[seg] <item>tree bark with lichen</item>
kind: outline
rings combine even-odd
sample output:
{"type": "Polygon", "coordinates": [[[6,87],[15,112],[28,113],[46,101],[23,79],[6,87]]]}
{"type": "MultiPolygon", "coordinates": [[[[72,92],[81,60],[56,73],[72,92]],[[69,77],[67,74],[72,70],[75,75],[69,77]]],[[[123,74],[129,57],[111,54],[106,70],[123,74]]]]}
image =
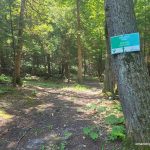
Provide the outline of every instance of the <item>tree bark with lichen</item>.
{"type": "MultiPolygon", "coordinates": [[[[118,85],[118,89],[121,102],[123,108],[123,112],[126,120],[126,124],[128,135],[132,141],[142,143],[150,143],[150,80],[147,68],[142,55],[141,52],[134,52],[130,53],[118,54],[112,56],[113,67],[116,77],[118,85]]],[[[134,12],[134,5],[132,0],[105,0],[105,12],[109,38],[115,36],[124,34],[128,34],[137,32],[136,20],[134,12]]]]}

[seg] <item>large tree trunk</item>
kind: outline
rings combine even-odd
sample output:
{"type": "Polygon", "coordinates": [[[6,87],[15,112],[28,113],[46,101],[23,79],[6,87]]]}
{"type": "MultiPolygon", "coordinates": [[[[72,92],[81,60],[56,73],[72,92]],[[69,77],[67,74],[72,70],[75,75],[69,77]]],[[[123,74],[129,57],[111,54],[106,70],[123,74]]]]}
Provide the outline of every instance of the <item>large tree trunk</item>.
{"type": "Polygon", "coordinates": [[[81,29],[80,24],[80,7],[78,6],[80,6],[79,2],[81,1],[79,0],[77,0],[77,39],[78,53],[78,76],[77,74],[78,82],[81,83],[82,81],[82,66],[83,68],[82,63],[82,51],[81,44],[81,40],[80,33],[81,35],[80,30],[81,30],[80,27],[81,29]]]}
{"type": "Polygon", "coordinates": [[[23,44],[23,37],[24,21],[25,5],[25,1],[27,0],[21,0],[20,10],[20,14],[18,26],[18,42],[16,47],[15,58],[14,74],[13,82],[14,86],[19,85],[19,87],[22,83],[21,82],[20,72],[21,68],[21,59],[23,44]]]}
{"type": "MultiPolygon", "coordinates": [[[[119,94],[125,117],[126,121],[126,125],[128,133],[128,135],[133,141],[141,143],[146,143],[150,142],[150,80],[148,74],[148,72],[142,56],[140,52],[131,52],[133,53],[117,54],[112,56],[113,65],[113,69],[115,70],[116,77],[118,84],[118,86],[119,94]]],[[[106,0],[105,7],[107,25],[109,37],[128,33],[132,33],[137,32],[137,29],[135,16],[134,12],[133,1],[131,0],[106,0]]]]}
{"type": "Polygon", "coordinates": [[[112,70],[111,55],[110,48],[110,44],[109,40],[108,33],[107,25],[105,25],[105,31],[106,47],[107,50],[106,55],[105,64],[104,79],[104,87],[103,91],[106,92],[111,92],[114,97],[114,92],[115,82],[114,75],[112,70]]]}

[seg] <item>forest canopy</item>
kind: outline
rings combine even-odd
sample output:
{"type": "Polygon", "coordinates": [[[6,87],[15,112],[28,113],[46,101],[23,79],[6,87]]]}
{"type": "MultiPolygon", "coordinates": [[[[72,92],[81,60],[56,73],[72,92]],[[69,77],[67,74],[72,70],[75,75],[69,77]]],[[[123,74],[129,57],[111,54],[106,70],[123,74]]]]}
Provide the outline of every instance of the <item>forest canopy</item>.
{"type": "MultiPolygon", "coordinates": [[[[60,0],[56,1],[52,0],[26,0],[24,6],[25,8],[21,27],[19,25],[21,7],[20,9],[20,0],[0,0],[0,22],[1,34],[0,51],[1,55],[0,60],[0,72],[5,74],[12,75],[14,71],[15,60],[18,52],[17,51],[19,37],[18,32],[22,27],[22,46],[20,54],[20,61],[21,73],[21,77],[23,77],[27,74],[50,77],[53,76],[70,78],[70,72],[76,74],[78,70],[78,59],[77,61],[78,54],[77,50],[79,44],[82,52],[82,72],[86,75],[101,76],[104,70],[104,66],[106,50],[105,33],[105,25],[104,4],[104,0],[83,0],[79,1],[79,11],[80,23],[77,19],[77,8],[76,1],[72,0],[60,0]],[[80,44],[77,40],[80,34],[80,44]]],[[[146,58],[146,61],[149,62],[149,34],[148,32],[150,23],[149,4],[148,0],[138,0],[134,2],[135,6],[135,10],[137,18],[137,22],[141,37],[143,52],[146,58]]]]}

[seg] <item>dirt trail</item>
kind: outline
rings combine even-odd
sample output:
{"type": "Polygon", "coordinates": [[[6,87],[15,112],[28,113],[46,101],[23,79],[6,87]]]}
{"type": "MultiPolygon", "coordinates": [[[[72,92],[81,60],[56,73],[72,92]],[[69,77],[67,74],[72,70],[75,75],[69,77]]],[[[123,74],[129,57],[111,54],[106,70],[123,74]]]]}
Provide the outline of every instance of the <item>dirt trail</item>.
{"type": "MultiPolygon", "coordinates": [[[[102,145],[105,141],[105,133],[104,129],[101,129],[101,138],[96,141],[91,140],[91,139],[84,136],[83,132],[83,128],[89,126],[96,125],[97,120],[94,120],[92,116],[94,112],[85,112],[80,110],[89,103],[94,102],[102,99],[101,92],[101,88],[98,82],[86,82],[86,85],[90,88],[78,91],[71,88],[45,88],[37,86],[25,86],[24,88],[17,90],[17,93],[13,94],[8,94],[5,96],[0,97],[0,103],[2,107],[5,111],[14,116],[10,119],[0,119],[0,150],[56,150],[58,149],[63,150],[63,146],[65,150],[101,150],[102,145]]],[[[114,144],[105,145],[105,150],[111,150],[111,145],[113,148],[114,144]]]]}

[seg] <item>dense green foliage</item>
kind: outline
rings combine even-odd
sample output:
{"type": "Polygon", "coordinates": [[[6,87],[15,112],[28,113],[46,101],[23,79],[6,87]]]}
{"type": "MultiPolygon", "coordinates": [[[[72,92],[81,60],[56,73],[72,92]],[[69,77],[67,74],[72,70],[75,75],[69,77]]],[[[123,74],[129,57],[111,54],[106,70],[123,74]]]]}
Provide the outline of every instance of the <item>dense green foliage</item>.
{"type": "MultiPolygon", "coordinates": [[[[25,8],[24,31],[23,36],[24,42],[23,47],[22,58],[21,75],[24,76],[27,74],[42,76],[45,76],[45,78],[54,77],[60,78],[64,77],[69,78],[71,73],[76,74],[77,68],[77,22],[76,1],[74,0],[71,1],[67,0],[63,1],[45,0],[42,1],[38,0],[27,0],[25,8]]],[[[106,51],[104,27],[105,23],[104,12],[104,0],[81,0],[80,3],[81,31],[80,30],[81,40],[81,44],[83,55],[83,71],[84,75],[94,75],[99,76],[103,73],[104,67],[104,60],[106,51]]],[[[3,73],[11,75],[13,74],[14,66],[14,59],[18,39],[17,35],[18,31],[18,22],[20,10],[20,0],[0,0],[0,27],[1,31],[0,40],[0,73],[3,73]]],[[[138,24],[142,39],[142,45],[145,56],[149,56],[149,36],[148,32],[150,24],[150,18],[149,14],[150,6],[148,0],[136,0],[135,3],[135,7],[137,19],[138,24]]]]}

